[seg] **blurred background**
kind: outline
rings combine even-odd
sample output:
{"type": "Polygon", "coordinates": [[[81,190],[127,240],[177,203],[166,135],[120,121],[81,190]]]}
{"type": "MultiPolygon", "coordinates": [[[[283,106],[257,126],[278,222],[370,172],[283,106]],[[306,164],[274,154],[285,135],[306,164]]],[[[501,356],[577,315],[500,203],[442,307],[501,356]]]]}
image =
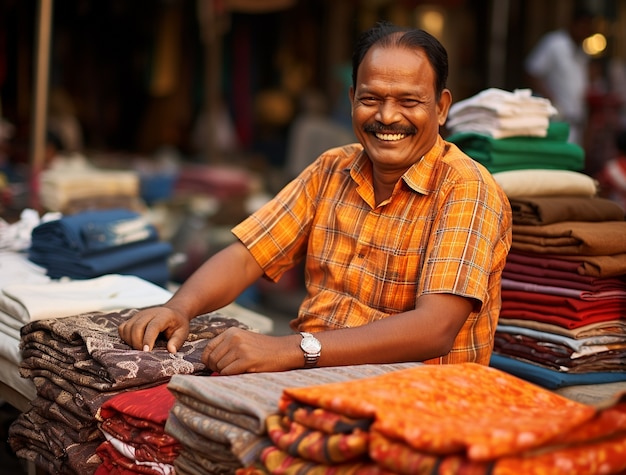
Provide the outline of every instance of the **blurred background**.
{"type": "MultiPolygon", "coordinates": [[[[449,86],[456,102],[493,87],[508,90],[529,87],[524,72],[524,58],[546,32],[567,27],[572,11],[581,5],[594,13],[593,33],[584,44],[593,66],[590,72],[590,128],[585,148],[589,168],[597,168],[616,154],[613,135],[625,128],[626,70],[626,0],[275,0],[0,0],[0,210],[6,219],[16,218],[25,207],[69,213],[77,210],[41,202],[37,177],[61,154],[100,168],[131,169],[141,177],[140,199],[182,258],[172,275],[180,283],[207,256],[230,241],[229,228],[259,206],[324,149],[352,140],[348,95],[351,78],[351,51],[357,35],[380,19],[423,28],[439,38],[449,52],[450,67],[449,86]]],[[[297,283],[285,278],[282,289],[299,288],[297,283]]]]}

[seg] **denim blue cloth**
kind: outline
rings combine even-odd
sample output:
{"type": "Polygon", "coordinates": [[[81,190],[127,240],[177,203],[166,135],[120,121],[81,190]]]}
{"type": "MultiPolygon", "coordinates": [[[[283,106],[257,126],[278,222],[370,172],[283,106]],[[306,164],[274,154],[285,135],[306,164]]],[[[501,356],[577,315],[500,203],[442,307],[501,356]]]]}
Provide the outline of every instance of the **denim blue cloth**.
{"type": "Polygon", "coordinates": [[[47,275],[56,279],[64,277],[75,279],[87,279],[109,274],[135,275],[158,285],[165,286],[169,278],[168,259],[172,252],[172,246],[167,242],[160,241],[156,228],[134,212],[126,210],[100,210],[84,212],[41,224],[33,229],[31,243],[28,253],[29,260],[47,269],[47,275]]]}
{"type": "Polygon", "coordinates": [[[140,242],[151,242],[159,240],[157,229],[135,212],[123,209],[107,210],[87,211],[64,217],[60,219],[43,223],[33,229],[31,237],[31,247],[41,251],[49,250],[56,252],[62,251],[74,254],[81,257],[98,253],[122,246],[140,242]]]}
{"type": "Polygon", "coordinates": [[[569,386],[591,384],[599,384],[626,381],[626,372],[595,372],[576,374],[560,372],[502,355],[493,353],[490,362],[490,366],[496,368],[525,380],[539,385],[548,389],[556,389],[569,386]]]}

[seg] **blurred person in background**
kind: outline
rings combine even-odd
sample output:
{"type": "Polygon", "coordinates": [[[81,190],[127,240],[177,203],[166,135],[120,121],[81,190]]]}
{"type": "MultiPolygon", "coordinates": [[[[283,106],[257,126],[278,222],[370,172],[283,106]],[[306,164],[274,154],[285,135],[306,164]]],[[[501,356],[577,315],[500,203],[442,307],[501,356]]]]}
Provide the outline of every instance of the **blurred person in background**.
{"type": "Polygon", "coordinates": [[[593,33],[593,14],[585,9],[575,9],[568,27],[549,32],[542,37],[528,55],[525,61],[524,66],[529,84],[534,93],[549,99],[558,111],[557,119],[569,123],[570,127],[569,141],[583,146],[587,117],[586,97],[589,81],[589,57],[582,48],[583,40],[593,33]]]}

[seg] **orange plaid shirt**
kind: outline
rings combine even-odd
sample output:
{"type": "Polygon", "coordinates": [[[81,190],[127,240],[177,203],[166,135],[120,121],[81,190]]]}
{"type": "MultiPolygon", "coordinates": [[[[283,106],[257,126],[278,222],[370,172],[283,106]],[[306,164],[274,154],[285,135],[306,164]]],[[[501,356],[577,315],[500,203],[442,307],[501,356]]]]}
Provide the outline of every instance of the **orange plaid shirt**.
{"type": "Polygon", "coordinates": [[[371,163],[358,143],[326,151],[272,200],[233,229],[234,235],[246,245],[269,279],[276,281],[287,270],[306,257],[305,278],[307,294],[292,325],[295,330],[312,332],[361,325],[415,308],[417,299],[424,294],[447,293],[475,299],[476,305],[457,337],[450,353],[429,363],[489,362],[501,304],[500,287],[501,274],[511,243],[511,211],[507,197],[486,169],[439,136],[435,146],[399,180],[390,199],[375,206],[371,163]]]}

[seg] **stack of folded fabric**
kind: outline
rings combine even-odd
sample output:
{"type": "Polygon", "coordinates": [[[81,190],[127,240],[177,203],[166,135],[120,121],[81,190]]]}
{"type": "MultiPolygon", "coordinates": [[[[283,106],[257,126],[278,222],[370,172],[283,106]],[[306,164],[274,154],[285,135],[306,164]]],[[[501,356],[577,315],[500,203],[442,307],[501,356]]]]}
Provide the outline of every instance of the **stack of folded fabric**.
{"type": "Polygon", "coordinates": [[[584,149],[576,144],[568,142],[569,127],[567,123],[549,120],[555,111],[547,99],[531,96],[529,90],[518,90],[512,93],[496,89],[488,89],[468,99],[454,104],[451,108],[446,125],[451,133],[446,139],[455,144],[471,157],[483,165],[492,173],[523,169],[551,169],[581,171],[585,165],[584,149]]]}
{"type": "Polygon", "coordinates": [[[28,400],[34,397],[35,391],[31,381],[21,378],[18,368],[21,361],[20,344],[20,329],[26,323],[20,318],[23,316],[22,309],[18,303],[4,294],[5,288],[20,283],[46,286],[51,280],[45,273],[45,269],[38,266],[28,260],[25,254],[18,252],[5,251],[0,253],[0,381],[17,392],[28,400]]]}
{"type": "Polygon", "coordinates": [[[626,468],[626,403],[616,400],[598,408],[573,401],[495,369],[471,363],[437,366],[424,365],[360,380],[285,389],[279,403],[281,413],[267,418],[268,433],[273,445],[262,451],[260,458],[262,466],[256,473],[341,473],[411,474],[420,473],[523,474],[622,473],[626,468]]]}
{"type": "Polygon", "coordinates": [[[94,475],[103,475],[117,473],[139,473],[159,475],[171,475],[175,473],[173,464],[182,446],[176,439],[165,433],[165,424],[170,410],[174,402],[174,397],[167,387],[167,382],[156,387],[121,393],[104,402],[97,415],[101,430],[106,438],[98,447],[96,452],[102,460],[94,475]]]}
{"type": "Polygon", "coordinates": [[[101,169],[85,164],[78,166],[56,166],[41,173],[40,184],[40,198],[42,206],[49,211],[55,211],[70,214],[87,210],[125,208],[139,210],[142,206],[140,196],[140,179],[137,172],[129,170],[113,170],[101,169]]]}
{"type": "Polygon", "coordinates": [[[626,350],[626,250],[624,210],[614,201],[587,195],[587,185],[580,188],[581,194],[574,194],[575,188],[562,179],[553,186],[546,179],[544,191],[540,189],[541,180],[526,188],[515,182],[511,188],[505,181],[502,186],[509,197],[513,215],[513,242],[502,276],[502,305],[491,365],[550,388],[582,384],[603,383],[626,380],[626,374],[623,370],[626,350]],[[558,194],[558,186],[568,189],[569,194],[558,194]],[[520,194],[525,188],[529,195],[520,194]]]}
{"type": "Polygon", "coordinates": [[[399,364],[363,365],[296,370],[274,373],[265,373],[207,377],[183,375],[174,375],[168,385],[169,390],[175,395],[175,401],[166,423],[165,430],[182,444],[181,452],[174,462],[177,475],[206,473],[233,474],[244,467],[252,466],[258,461],[261,451],[272,444],[267,436],[265,421],[270,415],[278,413],[278,401],[285,388],[346,381],[370,377],[417,366],[419,362],[399,364]]]}
{"type": "Polygon", "coordinates": [[[450,108],[446,125],[452,133],[474,133],[499,139],[507,137],[525,136],[546,137],[550,119],[557,112],[548,99],[533,96],[531,89],[517,89],[512,92],[495,88],[489,88],[471,97],[453,104],[450,108]]]}
{"type": "Polygon", "coordinates": [[[169,279],[168,259],[172,251],[171,245],[167,242],[161,241],[156,227],[138,213],[127,209],[85,211],[42,223],[33,229],[29,251],[30,260],[47,269],[48,275],[53,278],[87,279],[109,274],[135,275],[155,284],[165,286],[169,279]]]}
{"type": "Polygon", "coordinates": [[[118,336],[118,326],[137,312],[136,308],[131,308],[113,312],[90,312],[68,317],[34,321],[24,326],[21,331],[22,352],[21,375],[33,381],[37,395],[31,402],[31,408],[19,416],[9,429],[9,444],[18,457],[31,461],[47,473],[57,473],[86,475],[94,473],[102,461],[97,454],[97,450],[105,438],[99,429],[97,415],[104,402],[124,391],[140,390],[164,384],[175,374],[201,374],[205,370],[201,356],[207,340],[233,326],[249,328],[237,320],[214,314],[199,316],[191,322],[189,338],[176,355],[170,354],[160,339],[152,352],[134,351],[118,336]]]}

